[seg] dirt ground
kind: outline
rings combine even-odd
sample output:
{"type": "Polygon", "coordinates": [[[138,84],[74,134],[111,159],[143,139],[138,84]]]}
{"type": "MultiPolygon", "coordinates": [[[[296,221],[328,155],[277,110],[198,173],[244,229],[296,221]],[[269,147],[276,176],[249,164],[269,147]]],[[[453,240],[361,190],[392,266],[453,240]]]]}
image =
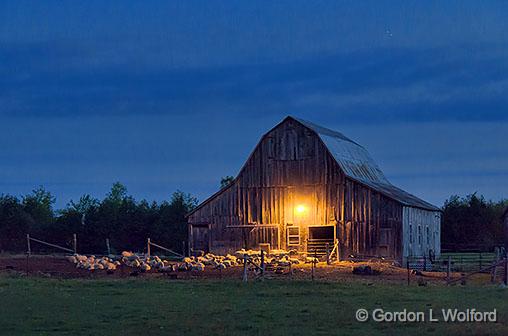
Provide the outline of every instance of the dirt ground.
{"type": "MultiPolygon", "coordinates": [[[[13,274],[40,277],[97,279],[108,278],[126,278],[133,277],[177,279],[181,280],[204,279],[242,279],[243,273],[243,266],[236,266],[223,270],[219,270],[208,267],[203,271],[194,271],[167,273],[158,273],[153,271],[142,273],[122,264],[117,270],[109,273],[105,270],[98,270],[90,271],[77,268],[63,256],[34,256],[18,255],[16,256],[0,256],[0,274],[13,274]]],[[[378,262],[365,263],[335,262],[331,266],[323,262],[317,264],[314,273],[314,279],[320,281],[361,281],[369,283],[386,283],[407,285],[408,277],[407,269],[393,266],[388,263],[378,262]],[[369,265],[373,269],[379,271],[380,275],[356,275],[352,273],[352,268],[359,265],[369,265]]],[[[312,280],[312,264],[298,264],[286,269],[280,274],[270,271],[265,272],[265,279],[312,280]]],[[[409,274],[409,280],[412,285],[445,285],[446,272],[423,272],[422,275],[409,274]]],[[[478,274],[468,279],[468,283],[479,283],[488,284],[490,280],[490,274],[478,274]]],[[[248,271],[248,279],[254,279],[259,277],[252,271],[248,271]]],[[[459,278],[461,273],[453,273],[451,278],[459,278]]]]}

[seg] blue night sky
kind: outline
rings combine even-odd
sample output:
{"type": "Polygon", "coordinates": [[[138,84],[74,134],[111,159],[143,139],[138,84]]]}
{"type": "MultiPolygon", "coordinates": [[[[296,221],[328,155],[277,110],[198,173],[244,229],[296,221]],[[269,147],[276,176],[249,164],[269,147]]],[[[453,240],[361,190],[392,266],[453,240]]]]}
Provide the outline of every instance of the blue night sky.
{"type": "Polygon", "coordinates": [[[137,199],[164,200],[178,188],[202,199],[218,189],[220,176],[235,175],[263,133],[290,114],[342,132],[366,147],[393,184],[439,206],[452,194],[480,193],[496,201],[508,195],[508,1],[428,1],[190,1],[176,2],[104,1],[1,1],[0,15],[0,192],[22,196],[41,184],[57,196],[57,208],[87,192],[101,199],[114,181],[121,181],[137,199]]]}

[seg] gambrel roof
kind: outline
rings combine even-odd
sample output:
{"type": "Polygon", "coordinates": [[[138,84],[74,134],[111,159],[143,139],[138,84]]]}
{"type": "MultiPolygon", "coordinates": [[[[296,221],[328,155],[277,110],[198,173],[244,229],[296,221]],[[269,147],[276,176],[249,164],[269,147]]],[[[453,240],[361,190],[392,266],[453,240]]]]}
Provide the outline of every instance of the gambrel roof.
{"type": "MultiPolygon", "coordinates": [[[[439,208],[412,195],[396,187],[390,183],[381,170],[364,147],[338,132],[295,117],[288,116],[284,120],[269,131],[263,136],[259,143],[274,129],[288,120],[293,120],[302,125],[318,136],[330,154],[335,160],[345,174],[347,178],[353,180],[398,202],[404,206],[414,207],[432,211],[441,211],[439,208]]],[[[208,198],[192,211],[188,215],[193,213],[207,203],[229,188],[229,186],[222,189],[208,198]]]]}
{"type": "Polygon", "coordinates": [[[381,170],[364,147],[340,133],[304,120],[292,117],[288,117],[300,123],[317,134],[347,177],[367,186],[404,205],[421,208],[434,211],[440,211],[440,209],[429,203],[396,187],[389,182],[381,170]]]}

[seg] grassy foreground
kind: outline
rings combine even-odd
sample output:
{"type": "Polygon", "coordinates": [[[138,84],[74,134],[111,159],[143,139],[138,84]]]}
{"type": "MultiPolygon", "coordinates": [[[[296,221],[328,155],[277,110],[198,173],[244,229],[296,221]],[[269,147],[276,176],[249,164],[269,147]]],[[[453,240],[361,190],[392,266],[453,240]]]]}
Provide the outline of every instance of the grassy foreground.
{"type": "Polygon", "coordinates": [[[495,287],[408,287],[391,285],[358,283],[322,283],[279,281],[251,282],[246,284],[236,281],[174,281],[134,279],[112,280],[71,280],[10,278],[0,277],[0,334],[5,335],[245,335],[327,335],[422,334],[436,332],[449,335],[481,334],[508,335],[508,290],[495,287]],[[355,311],[360,308],[372,309],[381,307],[386,310],[402,310],[425,311],[429,308],[472,308],[498,311],[498,323],[378,323],[374,322],[358,323],[355,318],[355,311]]]}

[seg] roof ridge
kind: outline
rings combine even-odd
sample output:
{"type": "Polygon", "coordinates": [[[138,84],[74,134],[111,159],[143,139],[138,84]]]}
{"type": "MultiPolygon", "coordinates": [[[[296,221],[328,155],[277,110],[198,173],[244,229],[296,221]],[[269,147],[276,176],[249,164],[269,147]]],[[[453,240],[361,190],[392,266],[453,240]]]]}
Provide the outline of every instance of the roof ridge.
{"type": "Polygon", "coordinates": [[[348,141],[354,144],[363,148],[365,148],[364,147],[346,136],[342,133],[332,129],[322,126],[310,121],[295,117],[291,116],[288,116],[291,118],[320,134],[331,136],[338,137],[343,140],[348,141]]]}

